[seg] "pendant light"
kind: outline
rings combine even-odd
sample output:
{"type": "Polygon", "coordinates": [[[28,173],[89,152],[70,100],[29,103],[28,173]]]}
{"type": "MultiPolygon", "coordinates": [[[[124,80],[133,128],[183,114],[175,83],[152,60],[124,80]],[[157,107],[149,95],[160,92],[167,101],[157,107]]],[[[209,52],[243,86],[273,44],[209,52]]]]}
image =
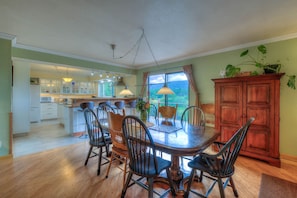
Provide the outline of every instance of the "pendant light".
{"type": "Polygon", "coordinates": [[[72,80],[73,79],[68,76],[68,66],[66,72],[66,77],[61,78],[65,81],[63,82],[71,82],[72,80]]]}
{"type": "Polygon", "coordinates": [[[156,93],[158,94],[162,95],[160,94],[165,95],[171,95],[176,94],[166,85],[168,84],[164,83],[164,86],[156,93]]]}
{"type": "MultiPolygon", "coordinates": [[[[118,57],[116,57],[115,58],[114,53],[116,46],[117,45],[113,44],[110,45],[113,52],[113,57],[114,59],[118,59],[122,58],[126,56],[135,48],[137,48],[136,51],[135,56],[133,60],[133,64],[135,63],[136,57],[139,51],[139,48],[142,40],[144,39],[149,49],[154,61],[156,65],[156,66],[160,66],[159,65],[155,57],[149,42],[148,41],[144,32],[144,30],[142,27],[142,33],[140,37],[137,41],[128,52],[123,55],[124,56],[118,57]]],[[[166,82],[163,87],[156,93],[159,94],[163,94],[167,95],[170,94],[174,94],[174,92],[168,87],[167,86],[166,82]]],[[[125,89],[120,92],[120,95],[133,95],[133,94],[126,86],[125,89]]]]}
{"type": "Polygon", "coordinates": [[[118,94],[124,96],[134,95],[127,87],[126,85],[125,88],[118,94]]]}

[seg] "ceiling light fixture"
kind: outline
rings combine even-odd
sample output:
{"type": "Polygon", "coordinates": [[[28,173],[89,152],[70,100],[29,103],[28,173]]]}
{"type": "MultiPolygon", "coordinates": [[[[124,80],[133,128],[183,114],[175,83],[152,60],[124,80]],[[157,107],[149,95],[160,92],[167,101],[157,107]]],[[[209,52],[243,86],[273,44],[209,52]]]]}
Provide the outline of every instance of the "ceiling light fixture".
{"type": "Polygon", "coordinates": [[[61,78],[65,81],[63,82],[71,82],[72,80],[72,78],[68,76],[68,67],[66,70],[66,77],[61,78]]]}
{"type": "Polygon", "coordinates": [[[125,88],[118,94],[124,96],[133,95],[133,94],[127,87],[126,85],[125,88]]]}
{"type": "Polygon", "coordinates": [[[168,88],[166,83],[164,83],[164,86],[156,93],[158,94],[162,95],[160,94],[167,95],[173,95],[174,93],[169,87],[168,88]]]}
{"type": "MultiPolygon", "coordinates": [[[[123,56],[119,57],[118,58],[114,57],[114,53],[116,45],[115,44],[111,44],[111,47],[113,51],[113,59],[119,59],[124,57],[131,53],[133,49],[137,47],[135,55],[133,61],[132,65],[134,65],[136,58],[138,54],[141,42],[144,39],[149,49],[154,61],[157,67],[158,66],[159,68],[159,65],[154,54],[146,36],[143,27],[142,29],[142,33],[140,37],[137,41],[132,47],[131,49],[126,52],[123,56]]],[[[174,94],[174,92],[168,87],[167,86],[165,82],[164,85],[157,93],[158,94],[174,94]]],[[[124,88],[123,92],[125,90],[124,88]]]]}
{"type": "Polygon", "coordinates": [[[69,78],[65,77],[63,78],[64,82],[71,82],[72,80],[72,78],[69,78]]]}

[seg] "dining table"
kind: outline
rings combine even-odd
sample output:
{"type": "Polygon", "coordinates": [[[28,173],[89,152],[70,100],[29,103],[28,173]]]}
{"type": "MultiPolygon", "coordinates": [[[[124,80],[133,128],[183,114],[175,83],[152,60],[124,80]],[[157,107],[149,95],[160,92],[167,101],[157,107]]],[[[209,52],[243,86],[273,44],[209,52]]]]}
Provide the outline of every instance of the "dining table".
{"type": "MultiPolygon", "coordinates": [[[[178,194],[183,194],[184,190],[184,184],[187,180],[190,173],[183,170],[180,164],[180,160],[182,156],[194,156],[202,152],[212,144],[216,141],[220,134],[221,133],[211,127],[192,127],[189,125],[181,127],[175,126],[161,126],[149,127],[149,129],[157,150],[171,155],[171,166],[170,170],[172,179],[176,185],[176,189],[178,194]]],[[[159,177],[161,182],[162,177],[159,177]]]]}

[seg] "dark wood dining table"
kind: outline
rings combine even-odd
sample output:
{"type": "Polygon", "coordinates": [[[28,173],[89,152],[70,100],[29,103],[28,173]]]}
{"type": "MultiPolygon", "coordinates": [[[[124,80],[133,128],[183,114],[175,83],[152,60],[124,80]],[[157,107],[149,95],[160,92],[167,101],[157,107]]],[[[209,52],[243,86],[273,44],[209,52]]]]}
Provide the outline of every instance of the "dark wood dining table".
{"type": "Polygon", "coordinates": [[[201,127],[197,128],[193,127],[181,127],[175,131],[167,132],[163,130],[161,131],[157,129],[159,128],[149,129],[157,149],[158,150],[167,153],[171,155],[171,160],[172,164],[170,169],[172,178],[176,185],[177,191],[182,194],[184,190],[184,180],[188,176],[187,173],[183,172],[180,166],[180,156],[193,156],[199,154],[212,144],[218,137],[221,134],[213,128],[209,127],[201,127]]]}

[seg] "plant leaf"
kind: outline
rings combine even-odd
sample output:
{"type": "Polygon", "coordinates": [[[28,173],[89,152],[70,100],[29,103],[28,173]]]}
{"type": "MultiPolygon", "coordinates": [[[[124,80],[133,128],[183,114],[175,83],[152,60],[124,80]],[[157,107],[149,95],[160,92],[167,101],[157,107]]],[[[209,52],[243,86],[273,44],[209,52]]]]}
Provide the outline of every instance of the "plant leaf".
{"type": "Polygon", "coordinates": [[[248,54],[249,50],[247,50],[243,51],[240,55],[240,57],[242,57],[248,54]]]}
{"type": "Polygon", "coordinates": [[[225,73],[226,77],[231,77],[235,76],[240,72],[240,68],[234,66],[230,64],[228,64],[225,69],[226,72],[225,73]]]}
{"type": "Polygon", "coordinates": [[[263,64],[259,62],[255,62],[255,66],[259,68],[265,68],[265,64],[264,66],[263,64]]]}
{"type": "Polygon", "coordinates": [[[289,78],[287,84],[287,86],[295,90],[296,88],[295,84],[296,76],[294,75],[288,76],[289,78]]]}
{"type": "Polygon", "coordinates": [[[266,54],[267,52],[267,50],[265,46],[263,45],[259,45],[257,48],[259,52],[263,53],[261,54],[266,54]]]}

